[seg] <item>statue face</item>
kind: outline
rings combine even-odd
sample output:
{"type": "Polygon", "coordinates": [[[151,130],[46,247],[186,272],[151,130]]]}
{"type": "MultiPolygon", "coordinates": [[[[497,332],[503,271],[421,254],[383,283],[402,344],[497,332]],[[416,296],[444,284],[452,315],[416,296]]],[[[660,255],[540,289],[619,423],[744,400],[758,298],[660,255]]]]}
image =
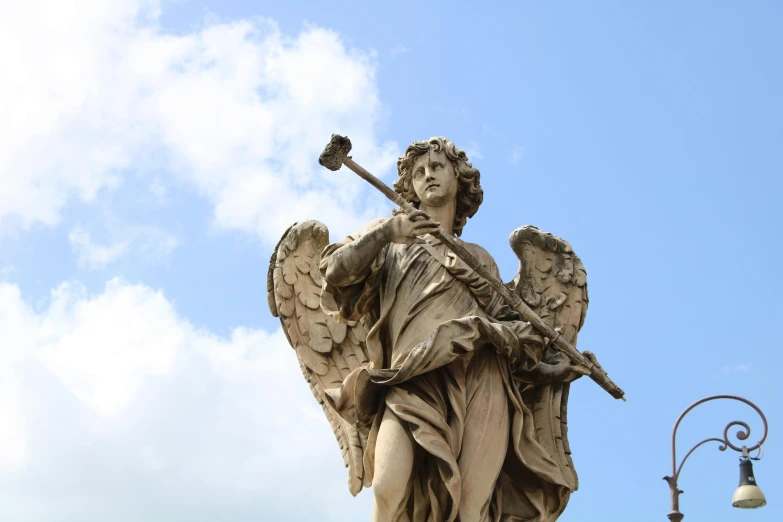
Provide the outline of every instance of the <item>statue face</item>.
{"type": "Polygon", "coordinates": [[[422,204],[434,207],[441,206],[455,199],[459,188],[459,184],[454,166],[443,151],[437,152],[430,150],[427,154],[417,157],[412,168],[412,181],[414,190],[422,204]]]}

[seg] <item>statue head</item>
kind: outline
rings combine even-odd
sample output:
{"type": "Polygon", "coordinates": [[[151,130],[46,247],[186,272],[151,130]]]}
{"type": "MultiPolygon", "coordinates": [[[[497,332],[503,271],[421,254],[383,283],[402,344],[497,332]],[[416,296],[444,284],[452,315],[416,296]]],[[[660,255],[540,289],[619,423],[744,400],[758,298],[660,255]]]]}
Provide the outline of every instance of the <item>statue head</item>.
{"type": "Polygon", "coordinates": [[[410,145],[399,159],[397,165],[399,178],[394,184],[395,191],[418,209],[421,202],[420,196],[416,191],[414,181],[414,165],[420,157],[434,152],[451,163],[451,167],[446,171],[453,172],[457,179],[458,183],[456,194],[456,210],[453,228],[455,234],[459,237],[468,219],[476,213],[483,200],[483,191],[480,185],[480,172],[469,163],[465,152],[457,148],[452,141],[442,137],[434,137],[426,141],[416,141],[410,145]]]}

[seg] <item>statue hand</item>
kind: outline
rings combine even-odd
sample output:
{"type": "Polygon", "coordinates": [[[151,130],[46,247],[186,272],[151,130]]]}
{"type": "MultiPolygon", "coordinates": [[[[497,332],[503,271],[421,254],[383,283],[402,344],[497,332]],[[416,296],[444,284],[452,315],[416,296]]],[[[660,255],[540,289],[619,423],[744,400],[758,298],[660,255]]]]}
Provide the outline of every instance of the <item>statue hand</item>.
{"type": "Polygon", "coordinates": [[[512,321],[519,322],[525,321],[521,313],[505,304],[495,316],[496,320],[510,322],[512,321]]]}
{"type": "Polygon", "coordinates": [[[590,369],[586,366],[572,362],[563,354],[559,352],[552,358],[558,361],[552,365],[541,362],[541,366],[549,366],[549,368],[542,368],[542,373],[545,373],[549,382],[560,382],[567,383],[572,382],[583,376],[590,374],[590,369]]]}
{"type": "MultiPolygon", "coordinates": [[[[572,363],[565,355],[560,352],[555,352],[546,357],[546,361],[542,360],[535,369],[521,373],[523,380],[535,384],[542,385],[554,383],[569,383],[574,381],[585,375],[590,375],[590,369],[586,366],[579,364],[572,363]]],[[[583,352],[590,361],[595,363],[593,354],[589,352],[583,352]]]]}
{"type": "Polygon", "coordinates": [[[398,214],[386,222],[384,226],[384,231],[390,242],[401,244],[411,244],[417,242],[417,237],[429,233],[433,233],[437,231],[439,227],[439,223],[435,222],[423,211],[417,210],[408,214],[398,214]]]}

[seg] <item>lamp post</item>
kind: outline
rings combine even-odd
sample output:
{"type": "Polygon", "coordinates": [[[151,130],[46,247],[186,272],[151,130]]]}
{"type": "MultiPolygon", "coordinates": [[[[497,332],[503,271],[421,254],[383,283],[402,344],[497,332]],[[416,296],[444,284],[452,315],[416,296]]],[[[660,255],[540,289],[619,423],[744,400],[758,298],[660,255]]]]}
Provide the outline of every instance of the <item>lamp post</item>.
{"type": "Polygon", "coordinates": [[[702,399],[694,403],[684,410],[675,423],[672,433],[672,475],[664,477],[670,487],[671,501],[671,512],[667,515],[671,522],[681,522],[684,516],[679,510],[679,495],[684,492],[678,488],[678,481],[683,465],[690,455],[699,447],[708,442],[720,442],[719,450],[724,451],[729,448],[741,453],[740,466],[740,485],[733,496],[733,506],[741,508],[754,508],[764,506],[766,502],[763,494],[755,482],[749,452],[760,449],[767,436],[768,425],[765,417],[761,410],[753,403],[743,398],[730,395],[717,395],[702,399]],[[679,425],[683,418],[693,409],[703,403],[719,399],[728,399],[742,402],[752,407],[760,416],[763,422],[764,432],[762,438],[753,446],[736,446],[729,441],[729,429],[734,426],[743,427],[735,435],[738,440],[745,441],[750,435],[750,428],[747,423],[740,421],[732,421],[725,428],[723,432],[723,438],[710,438],[703,440],[692,447],[678,465],[676,458],[676,436],[679,425]]]}

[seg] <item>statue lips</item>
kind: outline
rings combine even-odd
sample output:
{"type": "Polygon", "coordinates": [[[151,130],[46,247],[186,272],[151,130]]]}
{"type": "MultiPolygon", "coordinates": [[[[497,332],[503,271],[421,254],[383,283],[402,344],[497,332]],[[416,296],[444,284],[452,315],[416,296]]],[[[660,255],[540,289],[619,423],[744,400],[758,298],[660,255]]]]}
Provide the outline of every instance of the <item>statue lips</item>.
{"type": "Polygon", "coordinates": [[[435,206],[441,206],[444,202],[444,198],[447,198],[447,190],[449,190],[439,183],[435,182],[430,182],[423,187],[423,191],[420,195],[420,200],[425,204],[435,206]]]}

